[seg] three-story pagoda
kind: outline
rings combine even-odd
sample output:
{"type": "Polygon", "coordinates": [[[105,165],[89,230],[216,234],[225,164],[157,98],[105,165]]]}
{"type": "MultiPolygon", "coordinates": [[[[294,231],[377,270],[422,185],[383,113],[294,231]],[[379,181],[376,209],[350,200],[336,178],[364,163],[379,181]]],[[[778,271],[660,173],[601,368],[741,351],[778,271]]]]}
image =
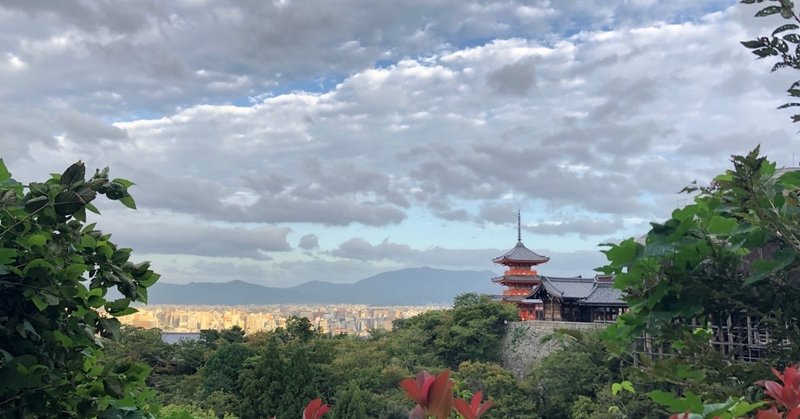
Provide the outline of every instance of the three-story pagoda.
{"type": "Polygon", "coordinates": [[[521,219],[518,211],[518,240],[516,245],[502,256],[493,259],[494,263],[504,265],[506,269],[501,277],[492,278],[494,282],[506,287],[501,297],[503,302],[513,303],[518,305],[520,320],[531,320],[536,318],[536,311],[542,312],[542,301],[528,299],[536,287],[543,282],[535,267],[549,261],[549,257],[540,255],[527,248],[521,241],[521,219]]]}

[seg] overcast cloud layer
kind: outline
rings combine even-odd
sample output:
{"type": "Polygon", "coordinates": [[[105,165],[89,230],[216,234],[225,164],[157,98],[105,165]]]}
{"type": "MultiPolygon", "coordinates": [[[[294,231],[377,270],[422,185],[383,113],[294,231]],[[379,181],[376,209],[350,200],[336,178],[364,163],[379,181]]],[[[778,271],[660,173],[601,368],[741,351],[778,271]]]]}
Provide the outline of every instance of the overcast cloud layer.
{"type": "Polygon", "coordinates": [[[676,192],[694,179],[704,183],[727,167],[729,154],[746,152],[757,144],[780,165],[792,165],[798,137],[785,112],[775,110],[796,74],[769,73],[770,63],[755,60],[738,42],[772,30],[774,21],[751,18],[757,9],[727,1],[579,1],[487,2],[464,1],[330,2],[184,0],[175,2],[81,1],[68,2],[4,1],[0,7],[0,119],[2,156],[17,179],[28,183],[83,159],[91,168],[109,165],[113,175],[132,179],[139,212],[104,204],[100,226],[162,271],[165,282],[242,280],[285,287],[309,280],[353,281],[385,270],[424,265],[454,269],[495,269],[490,260],[515,244],[517,208],[522,210],[524,243],[552,260],[539,271],[553,275],[589,275],[603,260],[596,244],[646,232],[648,221],[661,219],[686,200],[676,192]]]}

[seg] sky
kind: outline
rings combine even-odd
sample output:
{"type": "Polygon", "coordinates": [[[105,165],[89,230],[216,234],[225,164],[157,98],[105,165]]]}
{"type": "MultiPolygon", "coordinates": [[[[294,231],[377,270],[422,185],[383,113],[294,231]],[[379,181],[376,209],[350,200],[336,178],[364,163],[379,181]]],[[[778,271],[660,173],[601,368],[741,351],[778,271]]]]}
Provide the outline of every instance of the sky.
{"type": "Polygon", "coordinates": [[[81,159],[89,170],[110,166],[111,176],[131,179],[138,210],[132,211],[115,202],[101,202],[97,226],[122,246],[135,248],[135,260],[151,260],[165,283],[220,282],[236,279],[271,286],[290,286],[312,280],[351,282],[385,271],[417,266],[503,271],[490,261],[516,244],[516,210],[522,211],[522,239],[528,247],[551,258],[539,273],[556,276],[591,275],[605,260],[600,244],[646,233],[650,221],[661,221],[690,198],[677,192],[694,180],[704,184],[729,166],[730,155],[744,153],[758,145],[779,166],[795,166],[799,131],[789,120],[790,112],[775,109],[787,100],[785,90],[798,77],[790,71],[770,73],[771,62],[756,59],[738,42],[771,32],[781,21],[752,17],[759,8],[728,1],[583,0],[537,1],[412,0],[369,2],[318,0],[273,0],[85,1],[3,0],[0,9],[0,155],[19,182],[39,181],[81,159]]]}

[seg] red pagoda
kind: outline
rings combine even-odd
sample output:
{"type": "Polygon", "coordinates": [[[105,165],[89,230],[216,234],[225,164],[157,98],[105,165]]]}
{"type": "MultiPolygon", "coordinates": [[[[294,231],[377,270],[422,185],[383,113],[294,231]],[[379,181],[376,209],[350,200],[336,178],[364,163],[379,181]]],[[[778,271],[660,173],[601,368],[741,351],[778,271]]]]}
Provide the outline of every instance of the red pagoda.
{"type": "Polygon", "coordinates": [[[542,279],[535,268],[536,266],[547,262],[550,258],[538,254],[527,248],[521,241],[521,219],[518,211],[518,240],[516,246],[501,256],[493,259],[493,262],[507,266],[503,276],[492,278],[494,282],[506,287],[501,297],[502,301],[518,305],[520,320],[530,320],[540,318],[543,311],[542,301],[528,298],[538,286],[542,283],[542,279]]]}

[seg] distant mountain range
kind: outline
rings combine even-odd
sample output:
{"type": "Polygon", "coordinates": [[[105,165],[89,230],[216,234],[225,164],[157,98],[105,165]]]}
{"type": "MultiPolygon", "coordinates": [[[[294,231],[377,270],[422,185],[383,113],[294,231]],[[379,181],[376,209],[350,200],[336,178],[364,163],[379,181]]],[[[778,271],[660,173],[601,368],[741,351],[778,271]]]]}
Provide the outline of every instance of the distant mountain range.
{"type": "Polygon", "coordinates": [[[429,304],[451,304],[456,295],[466,292],[473,292],[489,294],[498,294],[502,289],[491,282],[491,278],[496,275],[489,271],[450,271],[424,267],[385,272],[350,284],[333,283],[321,281],[311,281],[290,288],[267,287],[238,280],[222,283],[195,283],[183,284],[157,283],[148,290],[150,304],[221,305],[249,305],[293,303],[322,304],[422,305],[429,304]]]}

